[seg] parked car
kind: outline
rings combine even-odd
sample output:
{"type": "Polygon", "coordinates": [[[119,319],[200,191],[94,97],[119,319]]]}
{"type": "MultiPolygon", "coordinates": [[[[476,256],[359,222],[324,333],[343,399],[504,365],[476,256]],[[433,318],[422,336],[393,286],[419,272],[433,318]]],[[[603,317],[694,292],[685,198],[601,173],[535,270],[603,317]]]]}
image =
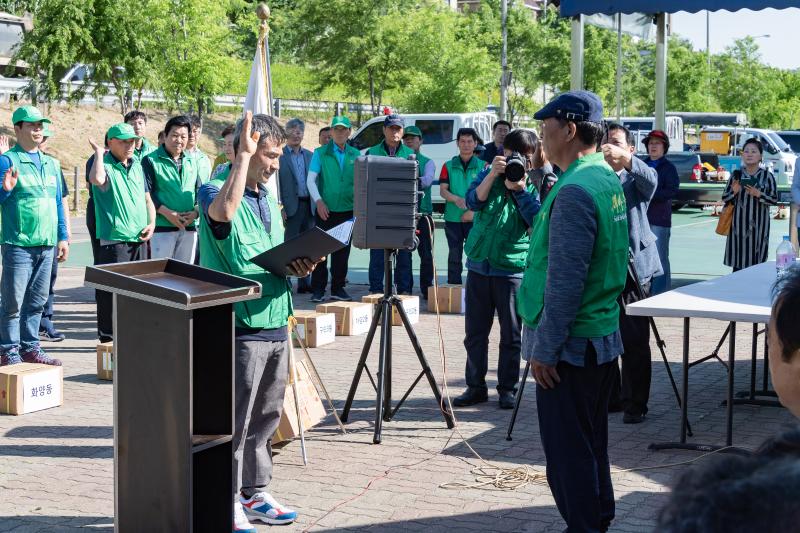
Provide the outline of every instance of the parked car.
{"type": "Polygon", "coordinates": [[[800,155],[800,130],[790,130],[786,131],[782,131],[776,132],[791,148],[795,154],[800,155]]]}
{"type": "MultiPolygon", "coordinates": [[[[438,178],[442,165],[458,153],[456,141],[456,132],[463,127],[471,127],[475,129],[481,139],[485,142],[490,142],[492,135],[492,127],[497,118],[493,112],[457,113],[416,114],[402,115],[407,126],[414,125],[418,127],[422,133],[423,137],[422,153],[436,163],[436,178],[433,183],[432,190],[432,200],[436,211],[442,212],[445,204],[439,193],[439,185],[438,178]]],[[[373,118],[366,122],[351,136],[350,144],[365,153],[368,148],[377,144],[382,140],[383,136],[382,132],[384,117],[379,116],[373,118]]]]}
{"type": "Polygon", "coordinates": [[[791,185],[797,157],[790,146],[774,131],[765,129],[722,127],[704,127],[701,131],[701,151],[706,152],[712,152],[722,156],[722,164],[731,173],[735,168],[737,159],[746,140],[754,138],[761,142],[764,148],[763,160],[775,176],[778,185],[791,185]]]}

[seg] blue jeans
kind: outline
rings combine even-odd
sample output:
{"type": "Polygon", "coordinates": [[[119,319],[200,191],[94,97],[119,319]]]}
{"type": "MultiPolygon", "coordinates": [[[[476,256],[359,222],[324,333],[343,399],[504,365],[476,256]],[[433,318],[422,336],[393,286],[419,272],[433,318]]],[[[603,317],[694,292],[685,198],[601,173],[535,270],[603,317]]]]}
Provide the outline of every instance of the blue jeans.
{"type": "Polygon", "coordinates": [[[2,277],[0,281],[0,350],[5,353],[12,349],[21,347],[24,352],[39,344],[38,331],[42,313],[48,298],[54,251],[53,246],[26,247],[4,244],[2,248],[2,277]]]}
{"type": "MultiPolygon", "coordinates": [[[[396,261],[394,275],[394,282],[398,293],[402,294],[406,293],[411,294],[413,286],[412,257],[410,250],[398,250],[396,257],[396,261]]],[[[384,281],[384,250],[380,249],[370,249],[369,276],[370,293],[383,293],[384,281]]]]}
{"type": "Polygon", "coordinates": [[[657,238],[656,245],[659,257],[664,274],[662,276],[654,277],[652,281],[651,292],[652,296],[671,290],[671,270],[669,260],[669,245],[671,233],[671,227],[657,226],[651,224],[651,229],[657,238]]]}
{"type": "Polygon", "coordinates": [[[48,331],[55,326],[52,321],[54,313],[54,287],[57,279],[58,269],[58,254],[54,251],[48,296],[42,315],[41,321],[39,327],[40,331],[48,331]]]}

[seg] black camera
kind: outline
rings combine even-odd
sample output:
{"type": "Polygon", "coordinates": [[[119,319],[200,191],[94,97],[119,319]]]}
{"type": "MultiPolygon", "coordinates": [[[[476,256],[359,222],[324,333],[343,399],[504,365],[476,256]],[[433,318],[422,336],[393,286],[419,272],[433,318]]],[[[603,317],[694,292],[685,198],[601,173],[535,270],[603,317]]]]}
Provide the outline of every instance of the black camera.
{"type": "Polygon", "coordinates": [[[505,180],[513,182],[517,182],[523,179],[526,175],[527,160],[524,156],[517,152],[512,152],[510,156],[506,158],[506,166],[504,174],[505,180]]]}

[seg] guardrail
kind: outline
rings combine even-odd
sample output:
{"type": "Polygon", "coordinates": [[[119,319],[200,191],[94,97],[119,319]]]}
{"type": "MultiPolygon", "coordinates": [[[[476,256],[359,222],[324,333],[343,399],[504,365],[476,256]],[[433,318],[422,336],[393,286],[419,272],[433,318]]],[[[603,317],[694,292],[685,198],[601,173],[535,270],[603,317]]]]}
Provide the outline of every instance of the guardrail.
{"type": "MultiPolygon", "coordinates": [[[[275,113],[278,117],[285,111],[315,112],[328,114],[332,116],[337,114],[352,113],[359,116],[364,115],[372,116],[372,107],[368,104],[347,102],[313,101],[275,98],[275,113]]],[[[92,84],[86,85],[81,81],[61,82],[61,87],[64,98],[78,90],[84,90],[86,94],[78,103],[85,104],[93,104],[97,103],[110,106],[117,104],[118,99],[113,86],[107,85],[108,93],[98,98],[90,94],[93,88],[92,84]]],[[[8,102],[12,97],[21,99],[28,89],[31,81],[29,78],[6,78],[0,76],[0,102],[8,102]]],[[[226,94],[217,96],[213,99],[215,106],[226,107],[242,107],[246,96],[226,94]]],[[[165,102],[163,95],[152,91],[145,91],[140,98],[144,102],[165,102]]]]}

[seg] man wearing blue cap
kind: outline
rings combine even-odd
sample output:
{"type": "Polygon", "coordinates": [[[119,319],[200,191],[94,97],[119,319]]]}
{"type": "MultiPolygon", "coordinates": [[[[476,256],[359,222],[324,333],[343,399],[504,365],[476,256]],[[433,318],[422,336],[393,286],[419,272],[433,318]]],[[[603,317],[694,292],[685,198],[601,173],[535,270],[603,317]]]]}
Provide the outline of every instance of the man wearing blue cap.
{"type": "Polygon", "coordinates": [[[42,313],[47,300],[54,252],[60,261],[66,261],[69,252],[68,235],[61,195],[60,177],[61,169],[58,161],[38,150],[44,138],[44,125],[51,122],[34,106],[24,106],[15,110],[12,116],[17,144],[2,156],[5,168],[11,167],[3,177],[0,201],[2,208],[2,277],[0,284],[0,365],[8,365],[22,362],[50,364],[60,366],[62,362],[47,355],[40,347],[38,332],[42,313]]]}
{"type": "Polygon", "coordinates": [[[607,449],[608,437],[608,403],[614,381],[615,360],[623,351],[619,328],[618,298],[624,288],[627,270],[628,236],[626,201],[619,179],[598,150],[598,145],[603,136],[602,104],[596,95],[587,91],[573,91],[559,95],[533,116],[542,122],[544,149],[552,163],[565,170],[545,200],[534,222],[523,281],[517,297],[519,313],[524,322],[522,356],[531,361],[536,382],[537,408],[541,439],[547,463],[547,479],[558,508],[570,531],[592,532],[607,531],[614,516],[614,500],[607,449]]]}
{"type": "MultiPolygon", "coordinates": [[[[402,143],[406,121],[399,115],[391,114],[385,117],[383,128],[384,140],[367,150],[367,155],[372,155],[407,159],[414,154],[413,150],[402,143]]],[[[396,257],[395,276],[395,281],[398,293],[410,295],[413,287],[412,256],[410,250],[399,250],[396,257]]],[[[370,249],[369,277],[370,293],[382,293],[384,279],[384,255],[382,250],[370,249]]]]}

